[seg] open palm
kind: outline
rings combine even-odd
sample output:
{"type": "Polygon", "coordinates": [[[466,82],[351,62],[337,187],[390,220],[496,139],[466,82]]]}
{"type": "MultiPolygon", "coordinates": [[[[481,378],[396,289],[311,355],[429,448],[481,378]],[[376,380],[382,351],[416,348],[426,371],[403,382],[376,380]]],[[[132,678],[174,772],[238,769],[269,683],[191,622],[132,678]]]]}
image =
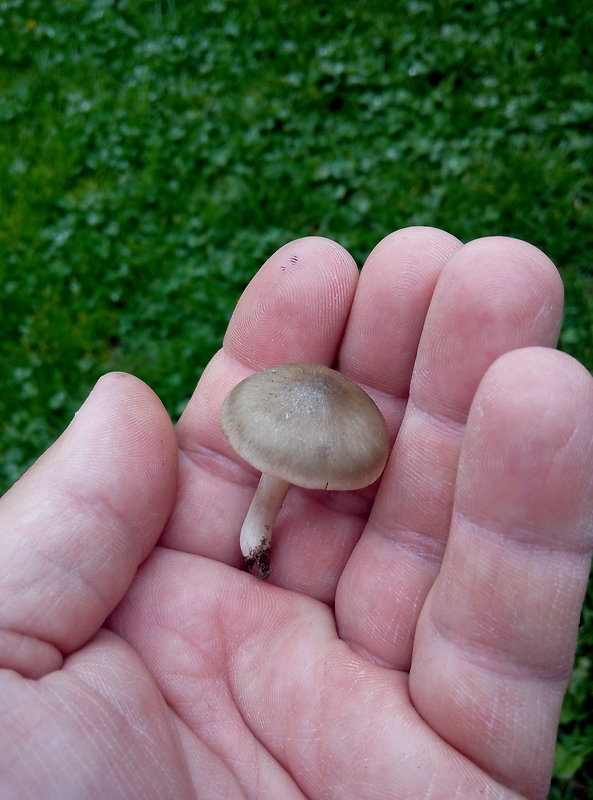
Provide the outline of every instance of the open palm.
{"type": "Polygon", "coordinates": [[[287,244],[264,265],[240,299],[221,350],[209,364],[175,432],[152,390],[131,376],[116,374],[101,379],[64,435],[2,500],[0,507],[0,746],[0,785],[2,798],[282,798],[545,798],[559,710],[572,662],[576,629],[588,574],[592,507],[593,380],[579,363],[553,350],[561,319],[562,289],[556,269],[539,250],[516,240],[492,237],[463,245],[443,231],[414,227],[390,235],[375,248],[360,275],[346,251],[328,240],[310,237],[287,244]],[[237,536],[259,476],[233,454],[219,427],[219,406],[230,388],[257,368],[300,360],[334,365],[366,389],[383,411],[394,445],[379,485],[354,493],[290,491],[276,523],[270,580],[265,583],[242,571],[237,536]]]}

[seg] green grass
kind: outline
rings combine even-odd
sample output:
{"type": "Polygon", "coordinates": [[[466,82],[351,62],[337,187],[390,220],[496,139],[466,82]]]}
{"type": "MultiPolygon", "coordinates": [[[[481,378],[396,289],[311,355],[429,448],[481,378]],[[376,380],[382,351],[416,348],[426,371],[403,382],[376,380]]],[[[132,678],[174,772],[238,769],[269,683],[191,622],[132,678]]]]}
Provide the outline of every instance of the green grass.
{"type": "MultiPolygon", "coordinates": [[[[100,373],[116,368],[133,371],[155,388],[174,418],[180,413],[204,366],[217,347],[237,297],[262,260],[288,239],[314,233],[332,237],[351,250],[360,263],[380,238],[401,225],[426,224],[445,228],[464,240],[493,233],[515,235],[542,247],[561,268],[568,293],[562,347],[593,367],[593,84],[590,55],[593,15],[588,3],[545,0],[493,0],[479,4],[429,0],[302,3],[292,0],[210,0],[0,0],[0,348],[1,490],[10,484],[64,427],[100,373]]],[[[593,781],[593,720],[583,702],[593,688],[593,598],[588,595],[574,680],[564,709],[553,798],[587,797],[583,786],[593,781]]]]}

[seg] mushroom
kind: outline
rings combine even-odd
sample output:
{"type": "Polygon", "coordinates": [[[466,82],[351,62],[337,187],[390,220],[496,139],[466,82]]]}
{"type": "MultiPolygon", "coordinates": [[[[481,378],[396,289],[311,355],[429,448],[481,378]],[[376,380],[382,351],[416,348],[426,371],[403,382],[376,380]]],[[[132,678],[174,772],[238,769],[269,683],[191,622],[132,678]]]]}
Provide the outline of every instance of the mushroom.
{"type": "Polygon", "coordinates": [[[253,374],[235,386],[224,400],[221,411],[222,428],[234,450],[246,461],[262,473],[260,480],[240,533],[240,546],[247,570],[255,570],[263,580],[270,574],[270,553],[273,525],[290,485],[319,490],[350,490],[362,488],[375,481],[383,471],[388,456],[388,434],[383,416],[371,398],[356,384],[335,370],[317,364],[297,363],[272,367],[253,374]]]}

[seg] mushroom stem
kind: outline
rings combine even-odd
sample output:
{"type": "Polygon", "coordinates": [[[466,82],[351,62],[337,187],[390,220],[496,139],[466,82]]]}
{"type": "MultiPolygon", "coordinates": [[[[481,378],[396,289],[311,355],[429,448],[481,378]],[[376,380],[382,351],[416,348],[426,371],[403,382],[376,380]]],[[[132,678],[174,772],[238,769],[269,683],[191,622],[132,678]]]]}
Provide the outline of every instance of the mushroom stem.
{"type": "Polygon", "coordinates": [[[245,558],[245,566],[246,570],[257,568],[260,579],[266,579],[270,572],[270,553],[273,523],[282,505],[289,487],[288,482],[268,473],[262,473],[259,483],[244,521],[240,535],[240,543],[241,551],[245,558]]]}

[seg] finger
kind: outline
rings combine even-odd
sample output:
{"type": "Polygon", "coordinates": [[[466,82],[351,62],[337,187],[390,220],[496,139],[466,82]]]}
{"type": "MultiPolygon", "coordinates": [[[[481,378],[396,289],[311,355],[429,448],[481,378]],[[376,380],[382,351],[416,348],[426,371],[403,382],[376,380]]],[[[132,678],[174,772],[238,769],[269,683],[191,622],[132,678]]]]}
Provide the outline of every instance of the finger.
{"type": "Polygon", "coordinates": [[[74,651],[93,635],[124,594],[138,567],[156,541],[172,506],[175,489],[177,455],[173,429],[164,409],[150,388],[130,375],[112,374],[102,377],[64,434],[0,501],[0,665],[35,678],[61,665],[62,655],[74,651]]]}
{"type": "MultiPolygon", "coordinates": [[[[379,489],[370,521],[342,577],[336,598],[341,635],[351,644],[386,665],[402,669],[409,668],[418,613],[438,572],[448,533],[459,452],[466,416],[478,383],[493,360],[506,351],[529,345],[555,345],[562,313],[562,288],[558,273],[547,257],[533,246],[516,240],[496,237],[474,241],[455,252],[441,274],[428,310],[416,359],[405,416],[379,489]]],[[[379,281],[375,293],[383,291],[379,281]]]]}
{"type": "Polygon", "coordinates": [[[391,398],[400,401],[399,422],[408,396],[412,372],[425,319],[437,281],[445,265],[462,245],[457,239],[444,231],[433,228],[418,226],[399,230],[387,236],[372,250],[363,267],[340,350],[339,359],[340,369],[353,380],[371,390],[383,404],[387,413],[391,398]]]}
{"type": "MultiPolygon", "coordinates": [[[[326,239],[311,237],[287,244],[271,257],[253,279],[240,300],[230,322],[223,348],[208,366],[177,428],[178,438],[182,452],[180,475],[180,501],[167,527],[163,543],[172,548],[196,553],[239,566],[242,562],[239,546],[239,531],[260,475],[236,457],[222,433],[219,418],[220,406],[230,388],[254,370],[275,364],[302,361],[330,364],[334,362],[348,316],[358,277],[357,265],[342,247],[326,239]]],[[[286,520],[303,510],[303,503],[315,503],[306,516],[310,522],[302,532],[301,544],[305,549],[317,548],[322,532],[332,516],[331,509],[325,512],[306,494],[291,488],[277,522],[273,552],[273,581],[290,580],[287,570],[294,569],[293,578],[303,589],[317,580],[300,561],[289,567],[288,560],[282,557],[282,542],[286,520]]],[[[338,548],[345,549],[346,533],[338,548]]],[[[320,563],[318,573],[324,571],[320,563]]]]}
{"type": "Polygon", "coordinates": [[[573,657],[580,610],[589,572],[593,507],[593,382],[586,370],[566,355],[540,348],[513,352],[497,361],[484,378],[472,407],[463,443],[450,539],[443,564],[418,624],[410,682],[411,697],[421,714],[448,742],[482,766],[490,774],[530,798],[544,798],[551,769],[558,716],[573,657]]]}
{"type": "Polygon", "coordinates": [[[246,289],[238,303],[224,339],[224,351],[234,361],[251,371],[279,363],[312,361],[332,365],[343,330],[358,277],[356,265],[351,256],[337,243],[321,237],[308,237],[285,244],[267,261],[246,289]]]}

